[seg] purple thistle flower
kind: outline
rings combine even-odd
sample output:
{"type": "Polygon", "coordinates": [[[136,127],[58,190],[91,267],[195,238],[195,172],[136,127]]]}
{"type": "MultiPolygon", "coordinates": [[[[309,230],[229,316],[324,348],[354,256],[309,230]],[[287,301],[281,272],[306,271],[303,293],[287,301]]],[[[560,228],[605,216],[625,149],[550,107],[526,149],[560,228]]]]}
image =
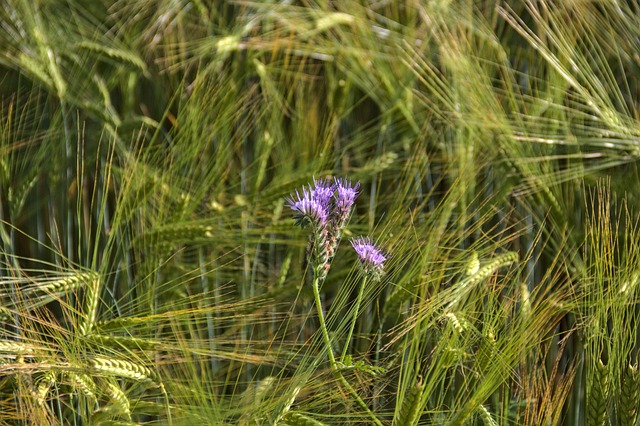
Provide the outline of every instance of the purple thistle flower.
{"type": "Polygon", "coordinates": [[[331,201],[333,197],[335,190],[335,186],[329,183],[328,179],[318,179],[317,181],[314,177],[314,185],[311,191],[313,199],[321,205],[329,212],[331,207],[331,201]]]}
{"type": "Polygon", "coordinates": [[[328,250],[330,258],[334,256],[344,228],[350,217],[356,199],[358,195],[359,182],[354,185],[347,179],[334,178],[334,196],[329,221],[329,246],[328,250]]]}
{"type": "Polygon", "coordinates": [[[314,189],[302,188],[302,196],[296,189],[296,193],[286,198],[288,205],[295,213],[296,225],[300,225],[303,227],[310,223],[315,227],[325,227],[327,223],[329,212],[328,205],[318,201],[314,195],[314,189]]]}
{"type": "MultiPolygon", "coordinates": [[[[334,178],[332,182],[328,179],[314,179],[313,184],[302,188],[302,194],[298,191],[286,198],[287,204],[294,212],[295,224],[304,227],[310,224],[312,225],[307,252],[307,260],[315,266],[319,279],[324,279],[330,266],[331,260],[335,254],[343,230],[351,214],[355,200],[358,196],[359,182],[353,185],[349,179],[334,178]]],[[[377,264],[372,264],[371,270],[381,272],[382,267],[377,264]]],[[[384,256],[381,255],[384,262],[384,256]]]]}
{"type": "Polygon", "coordinates": [[[336,191],[336,212],[338,219],[338,224],[344,226],[345,223],[350,215],[351,211],[356,199],[359,194],[358,191],[360,185],[359,181],[353,186],[349,180],[336,178],[334,184],[336,191]]]}
{"type": "Polygon", "coordinates": [[[384,272],[384,262],[388,259],[371,241],[370,237],[357,237],[351,240],[351,244],[358,255],[365,274],[370,275],[379,280],[384,272]]]}

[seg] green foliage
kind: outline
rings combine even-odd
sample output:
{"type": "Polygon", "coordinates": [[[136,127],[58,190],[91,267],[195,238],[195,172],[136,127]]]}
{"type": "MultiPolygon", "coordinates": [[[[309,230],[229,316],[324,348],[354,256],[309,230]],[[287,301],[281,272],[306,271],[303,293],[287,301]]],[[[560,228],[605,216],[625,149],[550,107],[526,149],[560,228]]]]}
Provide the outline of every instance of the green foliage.
{"type": "Polygon", "coordinates": [[[634,2],[468,1],[396,2],[206,2],[199,0],[0,0],[0,385],[0,424],[365,424],[374,418],[382,424],[636,425],[638,419],[639,217],[640,212],[638,44],[640,13],[634,2]],[[316,298],[305,261],[306,233],[295,228],[283,198],[315,177],[333,176],[362,182],[356,208],[316,298]],[[363,286],[348,238],[367,234],[390,254],[382,282],[363,286]],[[327,333],[321,333],[316,307],[323,311],[327,333]],[[326,353],[346,354],[330,366],[326,353]]]}

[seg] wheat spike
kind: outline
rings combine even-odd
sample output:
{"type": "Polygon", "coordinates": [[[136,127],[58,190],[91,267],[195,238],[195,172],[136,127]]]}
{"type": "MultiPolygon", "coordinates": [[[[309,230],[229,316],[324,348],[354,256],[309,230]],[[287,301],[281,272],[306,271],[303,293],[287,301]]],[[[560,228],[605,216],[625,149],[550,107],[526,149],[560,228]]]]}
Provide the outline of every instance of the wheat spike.
{"type": "Polygon", "coordinates": [[[284,405],[281,406],[276,414],[272,418],[276,417],[273,423],[275,425],[279,424],[282,420],[287,415],[297,396],[300,391],[301,387],[295,387],[289,398],[284,405]]]}
{"type": "Polygon", "coordinates": [[[68,275],[67,277],[62,278],[39,285],[36,287],[29,290],[34,291],[48,293],[67,293],[87,283],[90,283],[98,279],[98,274],[94,272],[81,272],[68,275]]]}
{"type": "Polygon", "coordinates": [[[289,412],[284,416],[283,421],[285,423],[276,423],[278,424],[282,424],[290,426],[326,426],[326,424],[310,417],[299,413],[293,412],[289,412]]]}
{"type": "Polygon", "coordinates": [[[56,374],[52,371],[47,371],[37,382],[37,387],[34,393],[38,405],[43,406],[46,401],[46,397],[49,392],[50,388],[54,385],[56,380],[56,374]]]}
{"type": "Polygon", "coordinates": [[[194,240],[211,239],[215,234],[216,229],[213,226],[200,223],[180,223],[178,224],[170,224],[158,227],[145,234],[135,242],[138,244],[142,243],[161,248],[166,248],[194,240]]]}
{"type": "Polygon", "coordinates": [[[593,376],[588,390],[587,407],[587,414],[586,418],[588,426],[601,426],[605,424],[607,412],[609,386],[608,369],[599,358],[593,373],[592,371],[593,376]]]}
{"type": "Polygon", "coordinates": [[[627,369],[624,371],[623,378],[622,387],[617,409],[617,420],[616,425],[621,426],[634,426],[637,424],[638,416],[638,406],[640,403],[640,384],[637,364],[635,365],[628,365],[627,369]]]}
{"type": "Polygon", "coordinates": [[[508,252],[498,256],[485,265],[477,269],[477,271],[475,274],[471,275],[464,281],[467,286],[472,286],[485,279],[491,275],[500,268],[510,265],[518,260],[518,254],[514,252],[508,252]]]}
{"type": "Polygon", "coordinates": [[[13,320],[13,315],[10,310],[4,307],[0,307],[0,322],[8,322],[13,320]]]}
{"type": "Polygon", "coordinates": [[[95,323],[98,309],[98,304],[100,296],[101,284],[99,277],[96,277],[87,287],[85,291],[85,307],[83,319],[79,327],[81,335],[86,336],[90,333],[95,323]]]}
{"type": "Polygon", "coordinates": [[[111,399],[113,407],[117,409],[119,414],[124,415],[127,419],[127,420],[131,421],[131,414],[130,403],[126,395],[119,386],[113,383],[107,382],[105,387],[105,391],[111,399]]]}
{"type": "Polygon", "coordinates": [[[418,380],[405,395],[401,408],[393,424],[397,426],[416,426],[419,420],[421,412],[421,399],[423,386],[422,381],[422,377],[418,375],[418,380]]]}
{"type": "Polygon", "coordinates": [[[510,265],[518,260],[518,254],[514,252],[508,252],[496,257],[483,266],[477,269],[476,273],[464,278],[456,284],[455,295],[447,307],[450,308],[460,301],[464,295],[466,295],[470,289],[490,276],[501,268],[510,265]]]}
{"type": "Polygon", "coordinates": [[[153,349],[159,346],[161,342],[159,340],[133,337],[131,336],[122,336],[94,333],[91,333],[90,337],[100,344],[106,346],[117,347],[115,348],[127,347],[139,349],[153,349]]]}
{"type": "Polygon", "coordinates": [[[446,319],[450,322],[453,327],[458,334],[462,334],[469,326],[468,321],[463,318],[458,318],[453,312],[449,312],[444,315],[446,319]]]}
{"type": "Polygon", "coordinates": [[[467,264],[465,272],[466,276],[471,276],[478,272],[480,265],[478,254],[475,250],[471,252],[471,256],[467,264]]]}
{"type": "Polygon", "coordinates": [[[479,414],[482,419],[485,426],[498,426],[498,424],[493,417],[487,408],[483,405],[479,405],[477,409],[477,410],[479,414]]]}
{"type": "Polygon", "coordinates": [[[528,318],[531,316],[532,304],[531,306],[530,293],[526,283],[521,282],[519,286],[520,296],[520,311],[524,318],[528,318]]]}
{"type": "Polygon", "coordinates": [[[29,357],[33,356],[34,350],[31,346],[25,344],[12,341],[0,341],[0,358],[4,358],[15,359],[19,357],[29,357]]]}
{"type": "Polygon", "coordinates": [[[68,381],[71,382],[72,386],[78,389],[88,398],[95,401],[96,397],[94,390],[96,386],[92,378],[87,374],[79,374],[72,372],[67,372],[66,375],[68,381]]]}
{"type": "Polygon", "coordinates": [[[362,167],[361,172],[364,173],[378,173],[383,171],[391,167],[395,163],[398,158],[398,154],[394,152],[387,152],[375,158],[368,162],[362,167]]]}
{"type": "Polygon", "coordinates": [[[153,372],[149,369],[143,366],[128,361],[109,359],[100,357],[96,357],[91,360],[91,365],[92,369],[98,372],[105,373],[109,375],[126,378],[141,382],[155,382],[153,372]]]}
{"type": "Polygon", "coordinates": [[[146,64],[135,54],[126,50],[113,47],[108,47],[102,44],[83,39],[77,46],[78,47],[93,51],[116,59],[125,61],[142,71],[146,72],[146,64]]]}

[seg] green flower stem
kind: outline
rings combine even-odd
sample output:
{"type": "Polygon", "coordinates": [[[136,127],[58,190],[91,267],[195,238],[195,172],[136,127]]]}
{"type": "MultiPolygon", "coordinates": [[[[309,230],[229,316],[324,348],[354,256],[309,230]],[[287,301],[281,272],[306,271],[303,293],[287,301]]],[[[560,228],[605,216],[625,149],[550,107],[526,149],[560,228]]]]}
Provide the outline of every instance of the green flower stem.
{"type": "Polygon", "coordinates": [[[354,315],[347,338],[344,345],[342,355],[342,359],[344,360],[347,354],[348,349],[353,333],[358,316],[359,310],[362,300],[365,286],[366,286],[368,275],[365,274],[362,282],[360,287],[356,302],[354,315]]]}
{"type": "Polygon", "coordinates": [[[374,424],[378,426],[384,426],[381,422],[369,408],[356,391],[343,376],[336,362],[331,345],[323,313],[319,289],[319,273],[314,270],[313,289],[314,296],[319,319],[320,325],[327,350],[330,363],[333,374],[338,378],[340,382],[349,392],[353,396],[360,407],[364,409],[371,418],[374,424]]]}
{"type": "Polygon", "coordinates": [[[314,269],[313,290],[317,311],[321,329],[323,336],[328,352],[328,356],[330,361],[331,367],[334,371],[337,367],[335,358],[332,350],[331,343],[329,337],[327,328],[325,323],[323,311],[320,297],[319,286],[319,279],[318,274],[314,269]]]}

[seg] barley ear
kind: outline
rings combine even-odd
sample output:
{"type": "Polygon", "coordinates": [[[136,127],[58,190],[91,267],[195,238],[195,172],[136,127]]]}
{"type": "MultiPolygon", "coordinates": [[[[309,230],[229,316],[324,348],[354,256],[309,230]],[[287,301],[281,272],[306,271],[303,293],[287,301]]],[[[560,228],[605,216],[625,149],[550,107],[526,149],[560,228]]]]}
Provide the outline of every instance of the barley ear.
{"type": "Polygon", "coordinates": [[[85,294],[84,305],[85,305],[83,318],[79,328],[81,335],[86,336],[90,333],[95,323],[97,315],[99,298],[100,298],[101,282],[100,278],[96,276],[85,289],[85,294]]]}
{"type": "Polygon", "coordinates": [[[293,412],[289,412],[283,417],[283,422],[279,422],[278,425],[297,426],[326,426],[326,424],[310,417],[299,413],[293,412]]]}
{"type": "Polygon", "coordinates": [[[111,376],[125,378],[140,382],[148,382],[159,383],[155,380],[155,376],[151,370],[143,366],[128,361],[113,359],[109,359],[100,357],[96,357],[91,360],[91,366],[94,371],[111,376]]]}
{"type": "Polygon", "coordinates": [[[470,258],[467,263],[465,273],[466,276],[472,276],[477,273],[480,267],[479,257],[477,252],[475,250],[471,252],[471,254],[470,258]]]}
{"type": "Polygon", "coordinates": [[[638,373],[638,365],[632,365],[630,364],[624,372],[620,397],[618,402],[617,413],[617,420],[616,425],[621,426],[634,426],[637,424],[638,416],[638,406],[640,403],[640,377],[638,373]]]}
{"type": "Polygon", "coordinates": [[[143,244],[147,245],[151,248],[155,248],[161,250],[165,250],[180,244],[195,240],[210,240],[215,233],[215,228],[209,225],[202,223],[196,223],[190,222],[178,224],[169,224],[155,228],[141,237],[134,240],[134,245],[139,245],[143,244]]]}
{"type": "Polygon", "coordinates": [[[409,389],[404,398],[401,408],[396,417],[393,424],[397,426],[416,426],[419,420],[421,412],[421,399],[423,387],[422,377],[418,375],[418,381],[409,389]]]}
{"type": "Polygon", "coordinates": [[[96,401],[96,396],[95,392],[96,386],[92,378],[88,374],[80,373],[69,372],[65,374],[67,379],[76,390],[76,392],[79,391],[88,399],[92,401],[96,401]]]}
{"type": "Polygon", "coordinates": [[[275,414],[275,418],[273,422],[275,425],[279,424],[282,420],[290,411],[291,407],[295,401],[297,396],[300,391],[300,387],[293,388],[293,392],[289,396],[289,397],[283,405],[282,404],[275,414]]]}
{"type": "Polygon", "coordinates": [[[361,170],[362,173],[379,173],[389,168],[396,162],[398,158],[398,154],[392,151],[383,154],[371,160],[364,165],[361,170]]]}
{"type": "Polygon", "coordinates": [[[482,419],[484,425],[487,426],[498,426],[498,424],[489,411],[484,405],[479,405],[477,409],[477,411],[479,415],[482,419]]]}
{"type": "Polygon", "coordinates": [[[486,264],[484,266],[475,268],[475,274],[469,275],[464,284],[467,286],[472,286],[482,281],[490,276],[499,269],[510,265],[518,261],[518,254],[515,252],[507,252],[492,259],[486,264]]]}
{"type": "Polygon", "coordinates": [[[46,402],[46,398],[49,391],[56,381],[56,374],[52,371],[47,371],[37,382],[37,387],[34,393],[38,405],[43,406],[46,402]]]}
{"type": "Polygon", "coordinates": [[[38,286],[27,291],[29,293],[35,292],[40,293],[67,293],[94,281],[99,276],[94,272],[81,272],[77,273],[69,274],[59,279],[53,281],[40,284],[38,286]]]}
{"type": "Polygon", "coordinates": [[[609,389],[608,367],[604,365],[600,359],[599,359],[593,372],[592,373],[593,376],[588,390],[587,403],[587,414],[586,419],[587,426],[602,426],[605,424],[607,413],[607,405],[609,389]]]}
{"type": "Polygon", "coordinates": [[[130,403],[126,395],[118,385],[107,381],[105,388],[104,387],[105,391],[109,396],[111,400],[111,409],[115,410],[119,414],[123,416],[128,420],[131,421],[131,416],[130,403]]]}

